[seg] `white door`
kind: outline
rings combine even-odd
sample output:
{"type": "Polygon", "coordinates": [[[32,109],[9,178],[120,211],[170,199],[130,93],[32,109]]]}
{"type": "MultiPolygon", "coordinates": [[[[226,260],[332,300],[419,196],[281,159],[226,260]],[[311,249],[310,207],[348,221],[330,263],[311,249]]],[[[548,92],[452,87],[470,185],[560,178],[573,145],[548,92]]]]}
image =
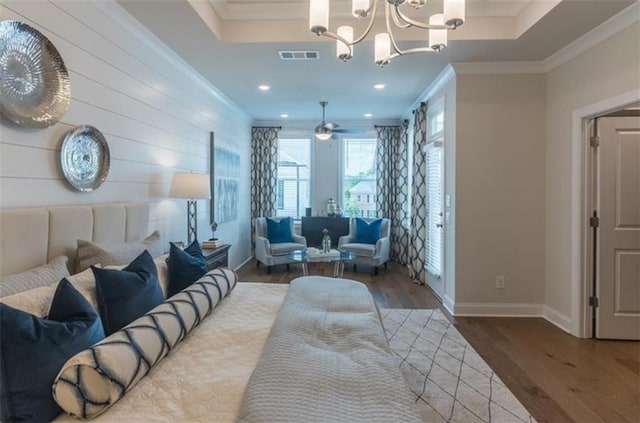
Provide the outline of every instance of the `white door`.
{"type": "Polygon", "coordinates": [[[596,337],[608,339],[640,339],[640,117],[608,117],[597,119],[598,134],[600,138],[597,157],[597,205],[600,219],[597,231],[596,252],[597,250],[596,287],[598,302],[596,310],[596,337]]]}

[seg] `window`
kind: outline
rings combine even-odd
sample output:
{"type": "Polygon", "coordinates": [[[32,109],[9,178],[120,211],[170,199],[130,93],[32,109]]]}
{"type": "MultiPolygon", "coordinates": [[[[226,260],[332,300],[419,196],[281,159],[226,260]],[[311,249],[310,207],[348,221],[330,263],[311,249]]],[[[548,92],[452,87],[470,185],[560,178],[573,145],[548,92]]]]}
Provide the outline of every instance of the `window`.
{"type": "Polygon", "coordinates": [[[370,199],[375,198],[376,192],[376,139],[361,139],[343,138],[343,179],[342,183],[343,191],[343,215],[351,217],[359,216],[366,217],[376,217],[377,213],[375,201],[371,202],[370,199]]]}
{"type": "Polygon", "coordinates": [[[427,188],[427,235],[426,262],[427,270],[433,275],[438,277],[442,274],[443,260],[443,233],[442,174],[443,150],[441,141],[437,141],[428,145],[426,150],[427,188]]]}
{"type": "Polygon", "coordinates": [[[304,215],[305,210],[310,204],[310,139],[307,138],[303,139],[283,138],[278,140],[277,184],[276,201],[276,212],[277,216],[290,216],[297,219],[304,215]]]}
{"type": "Polygon", "coordinates": [[[277,204],[276,206],[277,210],[283,210],[284,208],[284,181],[282,180],[278,180],[277,183],[277,194],[276,201],[277,199],[277,204]]]}
{"type": "Polygon", "coordinates": [[[440,277],[443,271],[444,247],[443,190],[444,132],[444,108],[443,101],[439,101],[428,113],[427,123],[428,127],[427,136],[427,145],[425,149],[427,202],[426,231],[427,244],[425,250],[425,259],[427,271],[435,277],[440,277]]]}

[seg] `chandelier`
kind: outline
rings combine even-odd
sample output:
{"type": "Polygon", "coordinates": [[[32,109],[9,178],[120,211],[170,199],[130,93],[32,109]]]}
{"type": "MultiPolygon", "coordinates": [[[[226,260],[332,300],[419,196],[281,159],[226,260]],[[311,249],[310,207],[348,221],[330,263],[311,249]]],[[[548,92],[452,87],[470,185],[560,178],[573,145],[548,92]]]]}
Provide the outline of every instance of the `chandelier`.
{"type": "MultiPolygon", "coordinates": [[[[387,64],[393,59],[400,56],[414,53],[437,52],[441,51],[447,46],[448,30],[454,30],[465,22],[465,0],[444,0],[443,13],[431,15],[426,23],[412,19],[403,12],[400,7],[403,3],[418,10],[426,4],[426,0],[380,0],[385,2],[385,10],[386,32],[375,34],[375,63],[382,67],[387,64]],[[392,28],[392,22],[398,28],[409,28],[413,27],[428,30],[428,46],[401,50],[395,40],[392,28]]],[[[337,57],[345,62],[353,57],[353,46],[364,40],[373,28],[377,10],[378,0],[352,0],[352,15],[356,18],[361,19],[370,18],[363,34],[354,39],[353,26],[342,26],[338,28],[336,33],[329,32],[329,0],[310,0],[310,30],[317,35],[335,39],[337,44],[337,57]]]]}

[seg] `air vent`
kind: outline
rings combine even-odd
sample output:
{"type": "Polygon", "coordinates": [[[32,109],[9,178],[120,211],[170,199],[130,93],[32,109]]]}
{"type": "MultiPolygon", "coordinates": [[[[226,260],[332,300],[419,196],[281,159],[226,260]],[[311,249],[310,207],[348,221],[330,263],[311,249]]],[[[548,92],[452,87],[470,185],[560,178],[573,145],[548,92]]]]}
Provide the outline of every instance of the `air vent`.
{"type": "Polygon", "coordinates": [[[319,59],[319,51],[279,51],[279,55],[282,60],[315,60],[319,59]]]}

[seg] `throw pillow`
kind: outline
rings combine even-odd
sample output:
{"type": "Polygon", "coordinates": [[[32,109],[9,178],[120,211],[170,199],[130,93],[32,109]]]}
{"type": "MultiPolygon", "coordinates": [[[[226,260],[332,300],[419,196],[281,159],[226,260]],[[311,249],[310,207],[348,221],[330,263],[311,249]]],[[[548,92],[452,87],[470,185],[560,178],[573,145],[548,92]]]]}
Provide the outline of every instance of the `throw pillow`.
{"type": "Polygon", "coordinates": [[[54,295],[48,319],[41,318],[0,303],[0,324],[2,328],[0,335],[0,389],[1,417],[3,422],[22,421],[52,421],[61,411],[53,397],[51,387],[58,373],[68,359],[103,339],[104,333],[100,318],[93,308],[72,286],[69,282],[63,279],[59,284],[54,295]]]}
{"type": "Polygon", "coordinates": [[[58,282],[65,277],[70,275],[67,266],[68,256],[60,256],[53,259],[48,263],[44,265],[18,273],[12,275],[4,276],[0,284],[0,297],[8,296],[36,288],[50,285],[58,282]]]}
{"type": "Polygon", "coordinates": [[[203,276],[207,271],[207,264],[198,241],[194,240],[188,247],[182,250],[171,242],[169,256],[166,261],[169,273],[169,281],[167,297],[171,297],[192,284],[203,276]]]}
{"type": "Polygon", "coordinates": [[[376,219],[370,222],[360,218],[355,218],[355,230],[354,243],[371,244],[376,244],[381,237],[382,219],[376,219]]]}
{"type": "Polygon", "coordinates": [[[267,226],[267,237],[270,243],[276,243],[293,242],[293,234],[291,230],[291,217],[285,217],[278,220],[273,219],[269,218],[266,218],[267,226]]]}
{"type": "Polygon", "coordinates": [[[149,252],[145,250],[127,266],[121,270],[103,269],[92,266],[91,268],[95,276],[98,307],[107,336],[119,330],[164,301],[163,295],[159,283],[155,264],[149,252]]]}
{"type": "MultiPolygon", "coordinates": [[[[237,275],[233,270],[225,268],[217,268],[208,273],[193,284],[138,319],[122,330],[117,332],[106,338],[101,342],[79,353],[65,363],[52,387],[54,399],[71,416],[83,419],[91,419],[104,412],[121,398],[134,386],[201,322],[205,319],[223,298],[228,295],[237,284],[237,275]]],[[[185,391],[185,395],[192,394],[185,391]]]]}
{"type": "Polygon", "coordinates": [[[163,245],[159,231],[155,231],[143,240],[139,241],[121,242],[110,242],[98,244],[90,241],[82,240],[77,240],[77,265],[76,272],[81,272],[93,265],[100,264],[104,266],[111,265],[120,265],[127,264],[144,251],[147,250],[154,256],[159,255],[163,253],[163,245]]]}

